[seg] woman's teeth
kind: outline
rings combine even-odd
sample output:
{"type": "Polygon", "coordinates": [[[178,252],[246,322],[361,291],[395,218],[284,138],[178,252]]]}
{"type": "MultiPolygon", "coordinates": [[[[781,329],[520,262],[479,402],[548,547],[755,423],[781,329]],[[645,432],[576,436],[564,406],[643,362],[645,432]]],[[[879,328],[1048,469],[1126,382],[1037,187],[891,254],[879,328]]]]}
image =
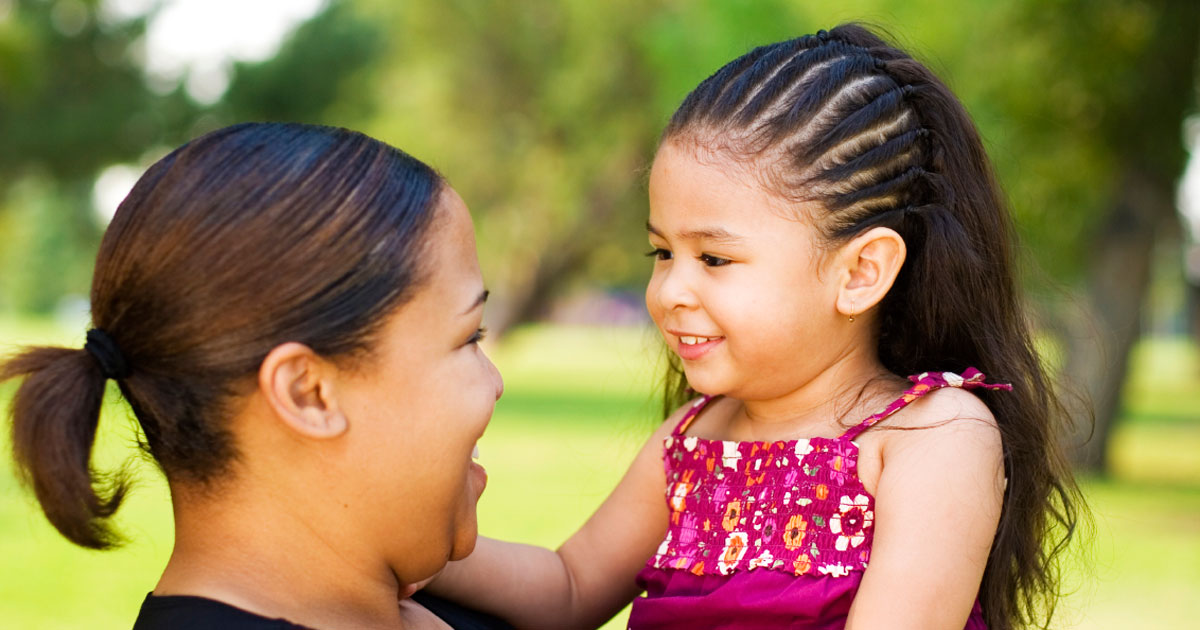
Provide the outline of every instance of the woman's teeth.
{"type": "Polygon", "coordinates": [[[477,460],[480,456],[479,449],[478,445],[476,444],[473,449],[471,456],[473,460],[477,460]]]}
{"type": "Polygon", "coordinates": [[[713,339],[717,339],[717,337],[709,337],[687,336],[681,336],[680,339],[681,343],[688,345],[694,345],[707,342],[713,339]]]}

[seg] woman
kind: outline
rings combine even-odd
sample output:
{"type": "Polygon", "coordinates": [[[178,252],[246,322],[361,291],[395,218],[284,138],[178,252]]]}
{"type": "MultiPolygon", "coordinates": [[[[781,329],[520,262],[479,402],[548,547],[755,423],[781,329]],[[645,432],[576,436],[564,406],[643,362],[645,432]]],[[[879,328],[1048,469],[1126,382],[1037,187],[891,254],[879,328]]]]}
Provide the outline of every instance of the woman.
{"type": "Polygon", "coordinates": [[[91,297],[93,326],[84,349],[32,348],[0,367],[0,380],[24,379],[12,402],[14,457],[49,520],[68,540],[102,550],[120,540],[107,521],[120,504],[128,480],[92,471],[89,459],[107,379],[114,379],[143,429],[146,447],[167,476],[175,519],[175,545],[170,561],[142,608],[135,628],[238,627],[446,628],[429,610],[397,596],[473,549],[476,536],[476,505],[487,476],[471,455],[503,389],[499,374],[479,347],[484,291],[469,213],[459,196],[429,167],[392,147],[347,130],[291,124],[244,124],[212,132],[172,152],[149,169],[122,204],[105,234],[96,263],[91,297]]]}

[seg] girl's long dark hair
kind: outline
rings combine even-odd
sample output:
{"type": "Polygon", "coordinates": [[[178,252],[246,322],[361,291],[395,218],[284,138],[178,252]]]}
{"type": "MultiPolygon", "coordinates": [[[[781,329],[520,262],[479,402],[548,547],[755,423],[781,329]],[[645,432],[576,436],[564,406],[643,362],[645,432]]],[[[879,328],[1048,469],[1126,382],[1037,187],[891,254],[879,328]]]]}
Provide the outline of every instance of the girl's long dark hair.
{"type": "MultiPolygon", "coordinates": [[[[758,48],[722,67],[693,91],[675,113],[663,135],[663,142],[686,142],[755,166],[764,187],[785,198],[818,207],[812,218],[832,246],[875,226],[887,226],[904,236],[909,255],[893,287],[880,306],[878,356],[894,375],[977,367],[994,380],[1013,384],[1013,392],[980,392],[996,419],[1002,436],[1007,484],[1001,518],[981,584],[980,599],[989,628],[1005,630],[1029,624],[1048,625],[1059,596],[1059,561],[1085,509],[1061,445],[1062,426],[1068,418],[1035,348],[1014,273],[1014,227],[977,131],[963,106],[944,84],[923,65],[860,25],[846,24],[828,31],[758,48]]],[[[683,403],[687,384],[677,363],[668,366],[664,403],[668,411],[683,403]]]]}
{"type": "MultiPolygon", "coordinates": [[[[147,170],[120,206],[103,238],[94,272],[91,300],[93,326],[106,332],[129,368],[117,380],[145,435],[145,446],[172,482],[203,486],[222,478],[239,455],[226,424],[234,398],[252,388],[259,365],[272,348],[287,341],[301,342],[330,359],[353,360],[369,354],[374,331],[411,295],[423,277],[419,257],[443,181],[431,168],[393,147],[349,130],[296,124],[248,123],[214,131],[170,153],[147,170]]],[[[90,463],[107,378],[99,363],[83,349],[31,348],[0,365],[0,381],[23,376],[12,403],[12,448],[19,473],[33,489],[49,521],[69,540],[88,548],[106,548],[120,541],[107,522],[124,497],[128,479],[93,470],[90,463]]]]}

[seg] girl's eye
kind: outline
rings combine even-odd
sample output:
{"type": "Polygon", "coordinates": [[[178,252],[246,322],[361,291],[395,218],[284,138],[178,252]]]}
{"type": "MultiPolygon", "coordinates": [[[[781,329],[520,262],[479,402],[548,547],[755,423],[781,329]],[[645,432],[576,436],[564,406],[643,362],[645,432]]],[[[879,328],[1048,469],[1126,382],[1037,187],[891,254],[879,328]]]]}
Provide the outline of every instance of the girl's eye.
{"type": "Polygon", "coordinates": [[[672,257],[672,253],[669,251],[661,248],[657,248],[645,254],[649,257],[651,257],[661,261],[670,260],[672,257]]]}
{"type": "Polygon", "coordinates": [[[485,338],[487,331],[486,327],[481,327],[476,330],[468,340],[467,345],[477,344],[485,338]]]}
{"type": "Polygon", "coordinates": [[[707,266],[714,267],[724,266],[728,264],[732,261],[729,259],[722,258],[708,254],[701,254],[698,259],[707,266]]]}

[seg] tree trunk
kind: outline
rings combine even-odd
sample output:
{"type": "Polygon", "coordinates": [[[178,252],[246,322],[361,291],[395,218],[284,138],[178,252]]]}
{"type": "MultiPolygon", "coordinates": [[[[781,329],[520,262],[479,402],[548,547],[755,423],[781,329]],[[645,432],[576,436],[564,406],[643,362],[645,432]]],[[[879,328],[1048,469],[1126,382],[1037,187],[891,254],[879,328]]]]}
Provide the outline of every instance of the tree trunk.
{"type": "MultiPolygon", "coordinates": [[[[548,253],[541,258],[532,276],[519,286],[505,287],[506,298],[488,316],[488,329],[493,338],[500,338],[514,326],[534,320],[542,313],[564,284],[574,278],[587,263],[597,244],[613,234],[617,210],[627,210],[623,204],[623,183],[615,183],[603,177],[592,188],[585,201],[585,210],[577,215],[570,227],[544,249],[548,253]]],[[[627,180],[632,183],[642,164],[640,156],[627,155],[617,163],[625,166],[614,170],[619,173],[629,173],[627,180]]]]}
{"type": "Polygon", "coordinates": [[[1090,269],[1089,286],[1081,325],[1075,327],[1069,340],[1066,375],[1076,392],[1087,399],[1076,401],[1071,410],[1075,422],[1068,442],[1075,465],[1082,471],[1104,474],[1108,467],[1107,452],[1113,426],[1120,407],[1122,388],[1127,376],[1130,350],[1141,333],[1142,310],[1150,283],[1155,244],[1166,222],[1174,219],[1173,193],[1128,163],[1123,169],[1122,182],[1095,243],[1090,269]]]}

